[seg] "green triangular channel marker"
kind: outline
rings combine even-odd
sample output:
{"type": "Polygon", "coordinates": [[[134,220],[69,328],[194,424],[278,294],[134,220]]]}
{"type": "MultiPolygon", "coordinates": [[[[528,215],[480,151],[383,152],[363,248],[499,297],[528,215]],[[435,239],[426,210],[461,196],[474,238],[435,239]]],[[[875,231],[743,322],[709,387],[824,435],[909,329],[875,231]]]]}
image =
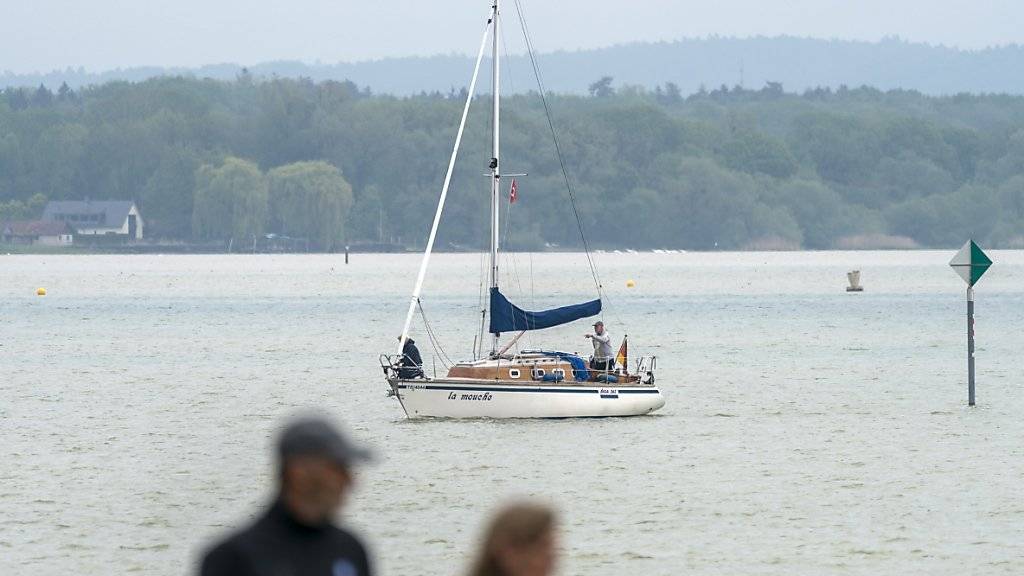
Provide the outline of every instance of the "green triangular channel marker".
{"type": "Polygon", "coordinates": [[[991,260],[973,240],[969,240],[954,256],[949,265],[967,282],[969,286],[973,286],[982,276],[992,264],[991,260]]]}

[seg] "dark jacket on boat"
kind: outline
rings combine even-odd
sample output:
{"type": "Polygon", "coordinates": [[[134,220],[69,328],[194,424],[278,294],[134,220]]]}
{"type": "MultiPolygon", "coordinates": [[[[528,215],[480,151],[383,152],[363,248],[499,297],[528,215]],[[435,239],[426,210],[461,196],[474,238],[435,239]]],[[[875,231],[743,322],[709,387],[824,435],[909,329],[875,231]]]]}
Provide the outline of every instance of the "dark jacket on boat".
{"type": "Polygon", "coordinates": [[[423,376],[422,365],[422,359],[419,351],[414,342],[411,338],[407,338],[403,348],[403,356],[400,364],[399,377],[403,379],[415,378],[423,376]]]}

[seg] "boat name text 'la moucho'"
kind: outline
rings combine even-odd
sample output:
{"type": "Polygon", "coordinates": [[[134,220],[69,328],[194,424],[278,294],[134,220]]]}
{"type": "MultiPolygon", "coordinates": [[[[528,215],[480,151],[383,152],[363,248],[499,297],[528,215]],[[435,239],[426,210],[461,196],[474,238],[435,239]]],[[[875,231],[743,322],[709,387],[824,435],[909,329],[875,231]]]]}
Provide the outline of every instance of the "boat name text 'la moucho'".
{"type": "Polygon", "coordinates": [[[448,400],[466,400],[485,401],[489,401],[493,398],[491,392],[479,393],[466,393],[458,394],[455,392],[451,392],[448,396],[448,400]]]}

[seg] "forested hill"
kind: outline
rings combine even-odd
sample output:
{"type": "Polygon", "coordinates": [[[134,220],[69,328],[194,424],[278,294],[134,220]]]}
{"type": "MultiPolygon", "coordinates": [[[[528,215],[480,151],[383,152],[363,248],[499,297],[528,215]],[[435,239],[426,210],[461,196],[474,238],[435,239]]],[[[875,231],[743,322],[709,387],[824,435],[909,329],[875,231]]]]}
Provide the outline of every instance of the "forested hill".
{"type": "MultiPolygon", "coordinates": [[[[863,88],[786,93],[776,83],[757,90],[724,89],[684,96],[671,85],[644,92],[597,81],[593,96],[555,95],[549,99],[581,215],[593,246],[608,248],[811,248],[889,246],[956,246],[971,236],[993,247],[1024,245],[1024,97],[1003,95],[930,97],[914,92],[863,88]]],[[[136,84],[117,82],[81,90],[7,90],[0,94],[0,220],[35,217],[44,199],[134,199],[141,208],[148,236],[224,242],[270,232],[308,237],[327,250],[344,241],[423,243],[435,206],[462,105],[459,95],[373,96],[349,83],[280,79],[263,82],[244,75],[232,82],[164,77],[136,84]]],[[[530,173],[519,181],[519,200],[504,217],[507,245],[522,249],[579,247],[579,238],[541,104],[534,94],[504,99],[502,141],[504,171],[530,173]]],[[[475,248],[486,244],[488,138],[486,100],[474,104],[438,246],[475,248]]]]}
{"type": "MultiPolygon", "coordinates": [[[[595,79],[606,75],[614,77],[619,85],[635,85],[650,89],[661,84],[674,83],[686,94],[723,85],[758,88],[768,82],[779,82],[789,90],[802,91],[809,88],[870,85],[882,89],[911,89],[934,95],[962,93],[1024,93],[1024,47],[1014,45],[978,50],[967,50],[887,39],[879,42],[844,41],[789,37],[724,38],[713,37],[656,43],[635,43],[598,49],[541,54],[539,60],[548,88],[557,92],[584,94],[595,79]]],[[[350,80],[377,93],[404,95],[456,89],[467,84],[473,61],[467,56],[445,56],[394,58],[362,62],[346,62],[342,53],[337,64],[306,64],[295,62],[248,63],[248,70],[260,77],[309,78],[316,80],[350,80]]],[[[186,75],[232,81],[242,69],[242,63],[211,65],[195,69],[146,67],[101,71],[69,69],[37,74],[0,73],[0,87],[36,87],[43,83],[53,89],[65,82],[73,88],[115,80],[139,81],[162,75],[186,75]]],[[[506,60],[506,91],[526,91],[535,87],[524,56],[512,56],[506,60]]]]}

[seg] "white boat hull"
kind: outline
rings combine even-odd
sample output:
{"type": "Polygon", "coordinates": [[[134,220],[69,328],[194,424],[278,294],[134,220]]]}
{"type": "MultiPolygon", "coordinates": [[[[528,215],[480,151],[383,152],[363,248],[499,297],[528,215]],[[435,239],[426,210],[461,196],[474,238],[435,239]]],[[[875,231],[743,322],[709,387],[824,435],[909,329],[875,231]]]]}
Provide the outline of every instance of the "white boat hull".
{"type": "Polygon", "coordinates": [[[500,383],[461,382],[457,379],[427,380],[392,380],[391,385],[408,417],[481,418],[555,418],[632,416],[649,414],[665,405],[665,400],[656,386],[590,386],[500,383]]]}

